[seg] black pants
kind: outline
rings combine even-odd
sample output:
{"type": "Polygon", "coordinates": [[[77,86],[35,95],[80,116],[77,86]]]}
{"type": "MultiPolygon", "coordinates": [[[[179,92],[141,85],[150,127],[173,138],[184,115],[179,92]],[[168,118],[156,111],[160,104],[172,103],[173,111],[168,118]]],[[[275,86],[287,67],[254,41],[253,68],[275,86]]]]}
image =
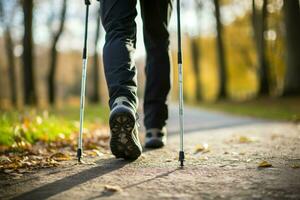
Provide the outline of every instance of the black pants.
{"type": "MultiPolygon", "coordinates": [[[[103,57],[106,80],[108,85],[110,101],[109,99],[110,107],[118,96],[126,96],[136,108],[138,103],[137,94],[137,73],[133,58],[136,45],[136,26],[135,19],[137,14],[136,7],[137,0],[100,0],[101,4],[101,17],[103,26],[106,32],[105,44],[103,50],[103,57]]],[[[146,84],[144,100],[144,113],[145,115],[144,122],[146,129],[153,128],[162,128],[166,123],[168,116],[167,97],[171,86],[170,71],[169,44],[169,33],[167,28],[172,8],[172,0],[140,0],[142,18],[143,22],[144,41],[147,55],[145,72],[146,76],[146,84]]]]}

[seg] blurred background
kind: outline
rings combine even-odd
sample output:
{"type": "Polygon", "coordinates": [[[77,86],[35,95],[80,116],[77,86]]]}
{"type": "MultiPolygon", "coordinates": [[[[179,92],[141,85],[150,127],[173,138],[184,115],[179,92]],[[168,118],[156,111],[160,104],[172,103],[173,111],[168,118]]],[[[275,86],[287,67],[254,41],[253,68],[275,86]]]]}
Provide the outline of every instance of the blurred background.
{"type": "MultiPolygon", "coordinates": [[[[182,0],[182,16],[184,71],[184,96],[186,104],[240,113],[264,115],[270,118],[298,120],[300,111],[300,17],[299,0],[182,0]],[[267,113],[266,106],[271,106],[267,113]]],[[[85,9],[84,1],[58,0],[12,0],[8,1],[0,0],[0,104],[1,112],[8,110],[21,111],[28,107],[42,110],[53,109],[62,109],[68,106],[73,106],[79,109],[79,105],[85,9]]],[[[102,62],[102,50],[105,34],[100,21],[100,5],[99,1],[94,1],[91,6],[89,22],[89,55],[87,89],[87,101],[89,105],[101,105],[107,110],[108,97],[102,62]]],[[[135,57],[138,73],[139,86],[138,91],[139,97],[143,98],[145,53],[143,42],[142,23],[140,14],[136,19],[138,29],[137,38],[137,47],[135,57]]],[[[174,9],[169,27],[171,42],[171,51],[173,66],[173,86],[170,97],[171,101],[176,101],[178,96],[177,77],[177,51],[176,14],[174,9]]],[[[140,13],[139,5],[136,6],[140,13]]]]}
{"type": "MultiPolygon", "coordinates": [[[[184,71],[184,94],[186,102],[193,104],[204,101],[208,102],[226,99],[238,101],[244,101],[263,96],[281,98],[285,96],[297,96],[300,92],[300,22],[299,0],[183,0],[182,4],[184,71]]],[[[0,0],[0,68],[1,72],[0,87],[0,108],[22,107],[29,104],[46,109],[49,105],[61,106],[65,104],[78,103],[80,92],[81,68],[81,57],[82,51],[85,7],[82,1],[58,0],[12,0],[8,1],[0,0]]],[[[101,57],[105,34],[99,19],[99,3],[95,1],[91,7],[89,37],[89,56],[87,94],[89,102],[106,104],[108,99],[101,57]]],[[[139,15],[136,20],[138,27],[138,42],[136,52],[136,64],[139,70],[139,94],[142,98],[143,91],[145,51],[142,40],[142,23],[139,15]]],[[[174,13],[170,22],[171,42],[171,51],[173,63],[173,82],[172,99],[176,101],[177,95],[176,34],[176,14],[174,13]]]]}

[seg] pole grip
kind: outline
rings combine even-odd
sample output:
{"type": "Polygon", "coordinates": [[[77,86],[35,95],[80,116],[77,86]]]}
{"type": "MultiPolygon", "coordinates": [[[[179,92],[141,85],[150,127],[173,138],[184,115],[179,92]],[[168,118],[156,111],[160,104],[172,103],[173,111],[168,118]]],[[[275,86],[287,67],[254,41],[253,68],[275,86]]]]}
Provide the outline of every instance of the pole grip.
{"type": "MultiPolygon", "coordinates": [[[[88,32],[88,25],[89,9],[89,4],[86,4],[86,12],[85,21],[85,25],[84,40],[83,55],[83,59],[86,59],[87,57],[87,48],[88,32]]],[[[85,0],[88,1],[90,0],[85,0]]]]}
{"type": "Polygon", "coordinates": [[[91,1],[89,0],[85,0],[85,5],[90,5],[91,3],[91,1]]]}

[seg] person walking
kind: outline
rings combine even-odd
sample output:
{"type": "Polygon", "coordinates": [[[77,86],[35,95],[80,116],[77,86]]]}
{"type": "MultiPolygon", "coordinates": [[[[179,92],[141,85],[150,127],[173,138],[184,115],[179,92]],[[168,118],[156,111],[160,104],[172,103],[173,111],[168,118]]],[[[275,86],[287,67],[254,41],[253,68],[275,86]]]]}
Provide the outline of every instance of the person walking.
{"type": "MultiPolygon", "coordinates": [[[[109,122],[111,133],[110,147],[112,152],[117,158],[121,158],[133,160],[137,159],[142,153],[142,147],[138,137],[137,114],[138,101],[137,94],[137,70],[134,61],[134,53],[136,46],[136,26],[135,19],[137,15],[136,5],[138,0],[100,0],[101,6],[101,18],[102,24],[106,32],[103,50],[103,58],[105,75],[109,93],[109,97],[110,115],[109,122]]],[[[143,24],[144,42],[146,50],[146,64],[145,68],[146,82],[143,107],[144,109],[144,124],[146,129],[145,148],[158,148],[163,147],[166,143],[167,130],[166,129],[166,121],[168,118],[168,110],[167,99],[171,86],[171,72],[169,52],[169,36],[168,27],[173,5],[173,0],[140,0],[141,13],[143,24]]]]}

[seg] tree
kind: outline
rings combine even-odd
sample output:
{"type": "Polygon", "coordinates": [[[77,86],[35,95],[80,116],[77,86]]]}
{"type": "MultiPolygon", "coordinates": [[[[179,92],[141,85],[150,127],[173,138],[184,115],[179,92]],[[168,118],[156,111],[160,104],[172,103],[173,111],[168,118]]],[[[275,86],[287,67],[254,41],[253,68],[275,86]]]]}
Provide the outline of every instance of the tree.
{"type": "Polygon", "coordinates": [[[256,46],[256,50],[258,67],[258,73],[259,84],[258,95],[268,95],[270,91],[269,80],[268,68],[268,64],[266,56],[266,43],[264,37],[264,33],[267,28],[267,8],[268,0],[263,0],[262,10],[257,10],[255,2],[255,0],[252,0],[252,25],[254,34],[254,38],[256,46]]]}
{"type": "Polygon", "coordinates": [[[220,0],[214,0],[215,10],[216,25],[217,37],[217,53],[218,57],[219,79],[220,86],[219,88],[218,99],[226,97],[227,94],[226,89],[227,81],[226,68],[227,70],[226,64],[225,53],[223,41],[223,26],[221,22],[220,6],[219,1],[220,0]]]}
{"type": "Polygon", "coordinates": [[[50,69],[48,79],[48,93],[49,103],[53,105],[55,102],[55,97],[56,99],[55,92],[55,76],[57,69],[57,56],[58,54],[56,48],[57,48],[57,44],[62,34],[64,27],[66,15],[67,5],[67,0],[63,0],[60,15],[60,22],[59,27],[57,31],[52,33],[52,41],[50,53],[50,69]]]}
{"type": "Polygon", "coordinates": [[[202,100],[201,87],[201,82],[199,74],[200,70],[200,64],[199,60],[200,54],[200,48],[198,43],[198,39],[196,36],[195,38],[191,38],[191,42],[192,60],[193,58],[192,62],[193,72],[196,84],[195,90],[196,100],[198,102],[200,102],[202,100]]]}
{"type": "MultiPolygon", "coordinates": [[[[16,70],[15,59],[13,51],[14,47],[14,45],[13,40],[11,36],[11,32],[10,23],[5,22],[7,21],[5,16],[4,9],[3,1],[1,0],[0,3],[0,17],[1,25],[3,26],[4,30],[5,47],[6,55],[7,59],[10,84],[11,97],[11,101],[14,106],[16,106],[17,102],[17,88],[15,72],[16,70]]],[[[11,20],[14,16],[15,13],[15,9],[13,9],[13,11],[6,17],[8,18],[11,20]]]]}
{"type": "Polygon", "coordinates": [[[33,0],[22,0],[23,11],[24,17],[24,26],[23,47],[23,53],[22,57],[23,65],[23,70],[24,92],[24,96],[25,104],[29,105],[30,104],[35,104],[37,100],[36,95],[35,81],[34,74],[35,76],[34,70],[34,66],[33,51],[34,53],[33,36],[32,26],[33,18],[33,0]]]}
{"type": "Polygon", "coordinates": [[[284,0],[283,11],[284,9],[284,16],[286,35],[286,48],[287,52],[285,81],[284,84],[283,95],[287,96],[294,95],[300,95],[300,61],[299,57],[300,53],[300,15],[299,0],[284,0]]]}
{"type": "Polygon", "coordinates": [[[100,97],[99,92],[100,94],[99,87],[100,80],[99,71],[99,58],[98,45],[100,37],[100,16],[100,8],[97,13],[96,24],[96,28],[94,46],[95,46],[93,58],[93,88],[91,98],[91,102],[95,103],[99,103],[100,99],[100,97]]]}
{"type": "MultiPolygon", "coordinates": [[[[193,61],[193,65],[192,63],[195,78],[196,84],[195,91],[196,97],[196,101],[198,102],[202,100],[201,87],[201,82],[199,73],[200,71],[200,61],[199,63],[200,55],[200,48],[197,37],[191,39],[191,48],[193,61]]],[[[202,8],[202,4],[201,0],[197,0],[196,2],[195,0],[196,5],[196,9],[197,17],[200,18],[200,13],[202,8]]]]}

